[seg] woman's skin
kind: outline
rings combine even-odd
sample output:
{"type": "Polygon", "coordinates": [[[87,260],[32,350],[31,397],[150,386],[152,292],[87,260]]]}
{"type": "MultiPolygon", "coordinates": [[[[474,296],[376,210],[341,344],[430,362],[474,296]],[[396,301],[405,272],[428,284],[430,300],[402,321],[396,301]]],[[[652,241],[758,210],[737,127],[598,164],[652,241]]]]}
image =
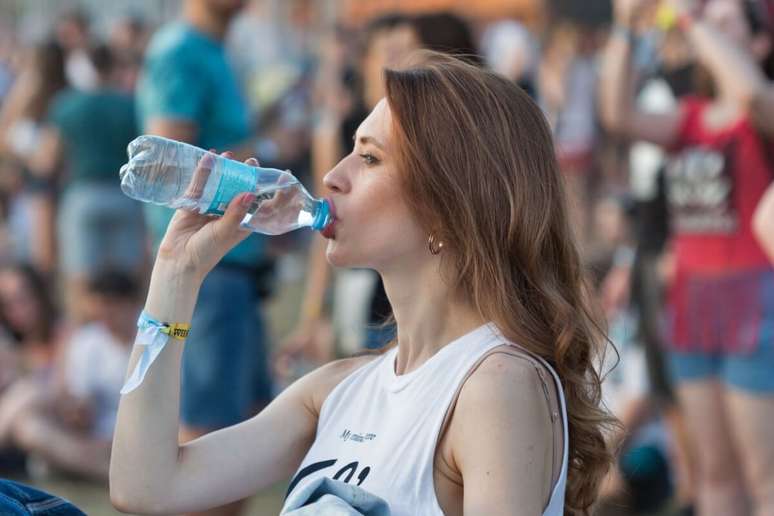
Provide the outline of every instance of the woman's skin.
{"type": "MultiPolygon", "coordinates": [[[[111,499],[116,507],[127,512],[174,513],[221,505],[250,495],[292,475],[313,442],[320,409],[326,396],[349,372],[371,360],[374,356],[346,359],[330,363],[296,381],[258,415],[245,422],[178,445],[179,373],[183,344],[169,342],[139,388],[121,399],[110,467],[111,499]]],[[[396,374],[412,372],[448,343],[484,323],[468,301],[453,294],[443,279],[442,258],[428,253],[427,237],[403,200],[390,136],[392,120],[388,103],[382,100],[359,128],[354,150],[326,175],[325,181],[337,218],[326,249],[327,261],[336,266],[375,268],[381,275],[396,316],[400,346],[396,362],[396,374]]],[[[439,503],[447,514],[540,514],[549,497],[552,483],[551,459],[553,451],[552,424],[538,374],[528,362],[509,355],[498,354],[488,357],[464,385],[448,430],[436,451],[434,477],[439,503]],[[487,440],[474,437],[486,433],[487,440]]],[[[254,196],[245,193],[233,200],[224,216],[216,220],[193,213],[178,211],[170,224],[156,259],[145,309],[154,319],[172,322],[189,322],[202,279],[228,250],[249,234],[238,226],[254,196]]],[[[143,349],[136,345],[128,370],[132,370],[143,349]]]]}
{"type": "MultiPolygon", "coordinates": [[[[697,497],[699,514],[706,516],[732,516],[746,514],[746,494],[751,495],[755,516],[774,516],[774,442],[770,437],[774,424],[774,396],[752,394],[726,385],[715,378],[682,382],[678,387],[678,397],[686,418],[688,429],[697,447],[697,497]]],[[[726,127],[748,115],[761,133],[770,138],[774,136],[774,86],[768,82],[756,61],[768,54],[772,43],[768,36],[751,34],[739,1],[728,0],[711,0],[704,5],[702,15],[691,23],[685,33],[699,62],[711,73],[718,94],[704,114],[704,125],[713,128],[726,127]]],[[[668,147],[677,140],[681,116],[678,110],[663,115],[636,111],[630,86],[630,44],[623,31],[614,31],[604,53],[600,85],[602,118],[608,130],[622,135],[668,147]]],[[[614,4],[615,22],[619,27],[631,29],[648,0],[616,0],[614,4]]],[[[695,12],[696,2],[671,0],[669,4],[679,13],[695,12]]]]}
{"type": "Polygon", "coordinates": [[[767,190],[760,202],[756,210],[753,220],[753,229],[758,240],[761,246],[774,264],[774,183],[767,190]]]}

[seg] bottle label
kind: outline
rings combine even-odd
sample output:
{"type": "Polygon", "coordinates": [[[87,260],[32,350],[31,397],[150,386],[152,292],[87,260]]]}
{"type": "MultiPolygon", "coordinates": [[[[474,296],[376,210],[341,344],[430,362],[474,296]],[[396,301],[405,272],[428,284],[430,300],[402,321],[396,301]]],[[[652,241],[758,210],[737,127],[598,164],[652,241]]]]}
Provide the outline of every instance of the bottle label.
{"type": "Polygon", "coordinates": [[[255,168],[232,160],[225,159],[221,161],[221,172],[218,185],[210,205],[205,213],[212,214],[223,215],[230,201],[236,196],[244,192],[254,192],[257,186],[258,172],[255,168]]]}

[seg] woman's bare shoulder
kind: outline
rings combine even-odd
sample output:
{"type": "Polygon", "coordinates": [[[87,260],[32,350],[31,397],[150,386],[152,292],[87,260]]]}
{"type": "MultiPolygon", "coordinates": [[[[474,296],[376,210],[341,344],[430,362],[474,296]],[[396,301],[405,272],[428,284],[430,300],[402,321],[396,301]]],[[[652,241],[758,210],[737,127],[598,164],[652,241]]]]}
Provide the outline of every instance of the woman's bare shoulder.
{"type": "Polygon", "coordinates": [[[298,382],[303,389],[307,394],[314,412],[318,415],[323,403],[333,389],[343,380],[357,369],[381,357],[383,355],[375,354],[366,354],[332,361],[318,368],[305,376],[298,382]]]}
{"type": "Polygon", "coordinates": [[[548,501],[552,482],[552,422],[543,387],[543,380],[534,363],[522,354],[495,353],[485,358],[463,385],[449,426],[450,462],[463,479],[465,506],[477,514],[494,514],[496,507],[523,507],[526,514],[538,514],[548,501]]]}

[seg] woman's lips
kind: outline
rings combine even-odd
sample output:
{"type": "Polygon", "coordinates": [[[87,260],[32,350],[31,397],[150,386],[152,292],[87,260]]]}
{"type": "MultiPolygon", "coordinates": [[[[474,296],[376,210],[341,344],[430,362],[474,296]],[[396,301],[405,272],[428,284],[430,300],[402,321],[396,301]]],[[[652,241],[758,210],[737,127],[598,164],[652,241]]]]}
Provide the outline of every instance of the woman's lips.
{"type": "Polygon", "coordinates": [[[330,210],[330,214],[331,220],[327,226],[321,231],[322,236],[326,238],[331,239],[335,237],[335,229],[334,227],[337,221],[335,204],[331,198],[326,198],[330,210]]]}
{"type": "Polygon", "coordinates": [[[324,238],[329,239],[333,239],[335,236],[335,231],[334,226],[336,222],[335,220],[334,220],[325,227],[321,232],[321,234],[324,238]]]}

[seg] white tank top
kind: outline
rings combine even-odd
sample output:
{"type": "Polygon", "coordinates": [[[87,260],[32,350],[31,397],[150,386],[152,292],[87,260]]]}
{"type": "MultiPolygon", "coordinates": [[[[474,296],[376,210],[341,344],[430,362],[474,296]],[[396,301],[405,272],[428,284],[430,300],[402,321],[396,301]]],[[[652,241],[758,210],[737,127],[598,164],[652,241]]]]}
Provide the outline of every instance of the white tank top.
{"type": "MultiPolygon", "coordinates": [[[[492,323],[476,329],[445,346],[414,371],[398,376],[393,370],[398,347],[391,349],[378,358],[355,370],[332,390],[322,405],[315,439],[288,488],[288,494],[322,475],[357,486],[384,499],[389,504],[392,516],[444,515],[436,498],[433,476],[433,467],[437,444],[447,411],[470,371],[489,350],[509,343],[492,323]]],[[[568,434],[565,401],[559,378],[550,366],[538,357],[532,357],[541,361],[551,373],[556,383],[561,409],[564,432],[561,471],[543,516],[561,516],[563,512],[568,460],[568,434]]]]}

